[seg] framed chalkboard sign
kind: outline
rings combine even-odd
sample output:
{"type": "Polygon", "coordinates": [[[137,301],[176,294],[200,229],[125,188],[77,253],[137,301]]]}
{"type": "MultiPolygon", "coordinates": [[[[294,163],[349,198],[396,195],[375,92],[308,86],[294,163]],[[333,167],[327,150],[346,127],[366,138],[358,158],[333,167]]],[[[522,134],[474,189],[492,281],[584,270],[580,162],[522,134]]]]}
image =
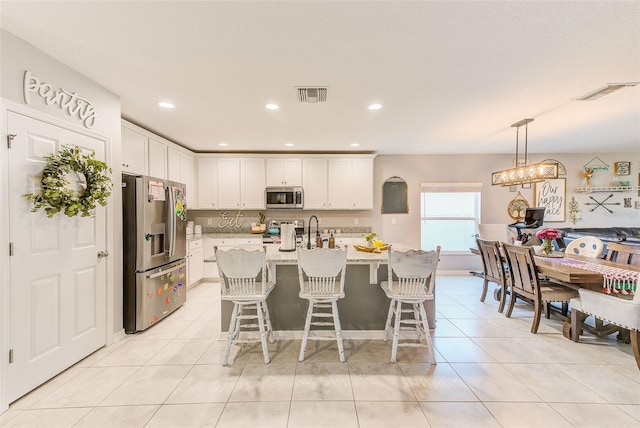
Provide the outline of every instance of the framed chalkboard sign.
{"type": "Polygon", "coordinates": [[[407,183],[402,178],[395,176],[388,178],[384,183],[382,191],[383,195],[382,200],[382,206],[381,211],[383,214],[388,213],[408,213],[408,201],[407,203],[408,196],[407,183]]]}

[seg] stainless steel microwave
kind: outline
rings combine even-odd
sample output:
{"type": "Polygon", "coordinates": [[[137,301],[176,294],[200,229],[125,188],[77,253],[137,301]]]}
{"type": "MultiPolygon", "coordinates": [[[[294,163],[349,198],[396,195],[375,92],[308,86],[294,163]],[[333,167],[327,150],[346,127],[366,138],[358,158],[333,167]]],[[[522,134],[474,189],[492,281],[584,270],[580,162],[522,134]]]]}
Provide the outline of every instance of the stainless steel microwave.
{"type": "Polygon", "coordinates": [[[303,191],[302,187],[266,187],[266,209],[303,209],[303,191]]]}

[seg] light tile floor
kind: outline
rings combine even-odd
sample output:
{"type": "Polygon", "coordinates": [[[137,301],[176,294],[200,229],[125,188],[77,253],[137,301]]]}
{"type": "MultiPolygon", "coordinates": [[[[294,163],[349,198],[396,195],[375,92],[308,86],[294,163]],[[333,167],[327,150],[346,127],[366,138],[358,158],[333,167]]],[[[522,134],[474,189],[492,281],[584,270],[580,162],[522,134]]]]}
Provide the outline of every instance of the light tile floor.
{"type": "Polygon", "coordinates": [[[520,303],[509,320],[497,312],[497,303],[490,297],[480,304],[481,279],[474,277],[440,276],[437,287],[438,324],[434,334],[437,365],[430,365],[430,356],[422,348],[401,348],[396,365],[389,363],[391,345],[380,340],[345,340],[346,363],[339,363],[335,342],[311,342],[304,363],[297,362],[300,340],[278,341],[271,346],[272,363],[264,366],[260,346],[234,347],[232,366],[221,366],[225,343],[219,340],[219,283],[203,283],[190,289],[188,302],[173,315],[144,333],[127,337],[106,348],[101,349],[11,405],[9,410],[0,416],[0,427],[331,427],[640,427],[640,374],[628,345],[616,343],[615,338],[597,339],[586,336],[577,344],[561,336],[562,322],[557,318],[543,319],[537,335],[529,333],[532,317],[532,307],[520,303]]]}

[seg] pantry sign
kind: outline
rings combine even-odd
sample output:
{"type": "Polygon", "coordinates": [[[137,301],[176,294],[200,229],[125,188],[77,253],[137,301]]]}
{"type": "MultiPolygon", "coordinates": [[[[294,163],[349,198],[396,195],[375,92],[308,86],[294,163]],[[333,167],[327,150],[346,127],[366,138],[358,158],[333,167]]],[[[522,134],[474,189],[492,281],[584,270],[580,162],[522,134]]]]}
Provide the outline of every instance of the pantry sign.
{"type": "Polygon", "coordinates": [[[91,102],[81,97],[75,92],[70,92],[62,88],[56,89],[49,83],[42,81],[28,70],[24,72],[23,87],[24,98],[27,105],[31,104],[31,95],[34,94],[42,98],[47,105],[56,105],[70,116],[74,116],[78,118],[86,128],[92,128],[95,123],[97,114],[91,102]]]}

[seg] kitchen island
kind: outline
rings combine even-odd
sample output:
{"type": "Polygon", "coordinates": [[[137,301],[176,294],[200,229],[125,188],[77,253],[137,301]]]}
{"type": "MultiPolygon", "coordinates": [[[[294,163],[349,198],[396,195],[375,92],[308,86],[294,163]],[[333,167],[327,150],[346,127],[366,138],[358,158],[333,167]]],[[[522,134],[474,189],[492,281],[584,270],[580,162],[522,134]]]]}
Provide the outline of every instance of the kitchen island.
{"type": "MultiPolygon", "coordinates": [[[[338,301],[341,324],[345,337],[356,338],[381,338],[383,333],[390,301],[379,285],[380,281],[387,279],[387,268],[388,252],[372,253],[358,251],[350,244],[347,250],[347,265],[345,283],[345,298],[338,301]]],[[[273,328],[279,338],[292,338],[301,337],[306,316],[307,301],[298,297],[299,289],[296,252],[280,252],[278,244],[266,244],[266,255],[270,279],[277,284],[267,300],[273,328]]],[[[222,330],[226,333],[229,325],[233,303],[222,301],[222,330]]],[[[435,301],[429,301],[425,305],[430,326],[435,328],[435,301]]],[[[394,248],[407,248],[400,244],[393,244],[394,248]]]]}

